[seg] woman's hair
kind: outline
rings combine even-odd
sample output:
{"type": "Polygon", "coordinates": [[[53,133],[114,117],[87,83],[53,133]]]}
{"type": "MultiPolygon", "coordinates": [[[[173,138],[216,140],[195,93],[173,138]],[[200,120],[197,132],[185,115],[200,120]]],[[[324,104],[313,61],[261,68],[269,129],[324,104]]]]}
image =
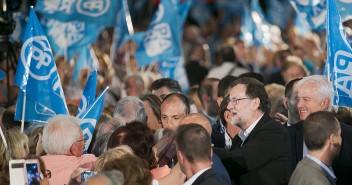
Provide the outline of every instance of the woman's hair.
{"type": "Polygon", "coordinates": [[[125,155],[128,154],[134,155],[133,151],[129,146],[125,145],[122,145],[118,146],[109,150],[101,155],[97,160],[95,166],[95,171],[101,171],[104,166],[107,162],[107,161],[120,158],[125,155]]]}
{"type": "Polygon", "coordinates": [[[150,168],[153,168],[155,164],[155,158],[152,150],[153,144],[153,133],[151,129],[147,127],[147,125],[141,122],[137,121],[132,121],[134,122],[129,123],[124,126],[120,127],[115,131],[112,134],[108,142],[107,147],[109,149],[113,148],[120,145],[128,145],[132,149],[135,154],[136,155],[142,159],[145,159],[149,164],[150,168]]]}
{"type": "MultiPolygon", "coordinates": [[[[30,155],[36,155],[37,144],[39,139],[39,137],[40,133],[42,136],[44,126],[38,126],[34,128],[28,133],[29,143],[29,151],[30,155]]],[[[44,152],[39,156],[45,155],[45,150],[44,152]]]]}
{"type": "Polygon", "coordinates": [[[161,101],[159,97],[153,94],[145,94],[141,96],[140,95],[140,99],[143,101],[148,101],[151,106],[152,110],[154,114],[160,123],[161,119],[161,111],[160,109],[161,105],[161,101]]]}
{"type": "Polygon", "coordinates": [[[150,175],[149,167],[146,161],[136,156],[129,154],[125,154],[127,155],[124,155],[120,158],[109,160],[106,164],[102,169],[103,172],[113,170],[117,170],[123,173],[125,180],[125,181],[124,185],[150,185],[152,180],[151,173],[150,175]]]}
{"type": "MultiPolygon", "coordinates": [[[[13,159],[19,159],[24,158],[27,154],[28,156],[28,137],[23,133],[16,127],[3,132],[7,143],[10,154],[13,159]]],[[[0,170],[8,167],[8,162],[9,164],[10,157],[7,151],[6,151],[4,143],[2,139],[0,139],[0,170]]]]}

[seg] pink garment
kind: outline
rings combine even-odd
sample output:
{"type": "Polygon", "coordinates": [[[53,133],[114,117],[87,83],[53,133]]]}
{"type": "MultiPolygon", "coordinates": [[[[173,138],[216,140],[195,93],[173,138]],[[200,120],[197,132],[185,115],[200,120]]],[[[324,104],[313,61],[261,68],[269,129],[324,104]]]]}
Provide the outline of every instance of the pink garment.
{"type": "Polygon", "coordinates": [[[46,155],[41,157],[46,165],[46,169],[51,171],[51,177],[49,180],[50,185],[63,185],[68,184],[71,175],[73,171],[79,167],[86,168],[90,170],[94,170],[95,164],[95,162],[97,159],[94,155],[90,154],[85,154],[80,157],[63,155],[46,155]]]}
{"type": "Polygon", "coordinates": [[[152,178],[155,179],[159,179],[163,177],[164,177],[170,173],[171,169],[166,165],[162,166],[164,167],[155,168],[151,170],[150,171],[151,175],[152,173],[152,178]]]}

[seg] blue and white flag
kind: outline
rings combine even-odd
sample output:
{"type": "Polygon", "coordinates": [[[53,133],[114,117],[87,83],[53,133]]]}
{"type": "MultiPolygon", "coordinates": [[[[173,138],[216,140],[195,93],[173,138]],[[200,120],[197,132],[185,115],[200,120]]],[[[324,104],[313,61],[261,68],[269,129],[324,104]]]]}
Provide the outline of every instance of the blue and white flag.
{"type": "Polygon", "coordinates": [[[179,82],[181,86],[183,92],[187,92],[187,91],[189,88],[189,84],[185,68],[184,67],[183,57],[175,57],[175,58],[171,58],[167,60],[163,60],[159,62],[159,72],[162,76],[164,78],[171,78],[179,82]]]}
{"type": "Polygon", "coordinates": [[[82,46],[79,51],[77,59],[75,62],[73,72],[73,79],[76,83],[78,81],[80,73],[81,73],[82,69],[86,68],[89,69],[98,69],[99,67],[99,62],[95,54],[93,49],[89,46],[82,46]]]}
{"type": "Polygon", "coordinates": [[[183,2],[182,2],[179,0],[173,0],[174,2],[174,4],[176,4],[178,8],[178,13],[180,17],[180,21],[179,22],[181,27],[182,27],[187,18],[189,12],[191,7],[192,1],[193,0],[186,0],[183,2]]]}
{"type": "Polygon", "coordinates": [[[36,10],[48,18],[51,18],[59,20],[63,22],[74,21],[83,21],[87,23],[92,23],[101,24],[107,26],[113,26],[115,22],[117,6],[117,0],[38,0],[36,3],[36,10]]]}
{"type": "Polygon", "coordinates": [[[68,57],[67,59],[70,60],[83,46],[87,46],[95,42],[99,34],[103,28],[103,25],[91,24],[81,21],[62,22],[54,19],[43,18],[45,19],[41,19],[41,23],[42,23],[46,34],[51,45],[54,53],[60,53],[62,54],[66,53],[68,57]]]}
{"type": "Polygon", "coordinates": [[[84,149],[85,154],[90,144],[93,137],[94,131],[96,124],[100,117],[104,106],[104,95],[109,88],[110,87],[106,87],[100,94],[96,99],[92,105],[87,108],[87,109],[76,116],[77,117],[81,120],[80,124],[80,128],[82,129],[84,137],[87,139],[84,149]]]}
{"type": "Polygon", "coordinates": [[[49,118],[58,114],[68,114],[67,108],[63,91],[58,74],[52,53],[51,48],[42,28],[33,9],[31,9],[29,19],[27,26],[18,64],[14,83],[20,88],[16,109],[15,120],[21,120],[23,115],[25,121],[45,122],[49,118]],[[23,114],[23,106],[25,106],[25,111],[23,114]]]}
{"type": "Polygon", "coordinates": [[[352,1],[350,0],[336,0],[337,7],[339,8],[339,11],[342,21],[346,21],[352,19],[352,1]]]}
{"type": "Polygon", "coordinates": [[[135,54],[138,66],[142,67],[151,63],[155,61],[163,60],[174,57],[181,57],[181,43],[179,22],[179,18],[178,13],[176,8],[170,0],[161,0],[157,10],[144,36],[142,41],[138,43],[139,46],[135,54]]]}
{"type": "Polygon", "coordinates": [[[272,34],[270,31],[271,25],[266,22],[265,19],[263,11],[260,6],[258,0],[252,0],[250,4],[250,7],[245,6],[244,9],[244,13],[242,17],[241,34],[244,41],[248,46],[264,46],[268,48],[271,48],[273,44],[272,39],[272,34]]]}
{"type": "Polygon", "coordinates": [[[86,82],[86,83],[82,96],[78,109],[78,114],[82,113],[81,112],[86,110],[86,108],[93,104],[93,103],[95,100],[96,91],[97,83],[97,70],[93,70],[89,76],[86,82]]]}
{"type": "Polygon", "coordinates": [[[352,49],[347,39],[345,30],[341,22],[341,20],[335,1],[331,0],[328,0],[327,5],[327,46],[328,59],[327,68],[328,76],[332,82],[335,94],[333,105],[352,107],[352,49]]]}

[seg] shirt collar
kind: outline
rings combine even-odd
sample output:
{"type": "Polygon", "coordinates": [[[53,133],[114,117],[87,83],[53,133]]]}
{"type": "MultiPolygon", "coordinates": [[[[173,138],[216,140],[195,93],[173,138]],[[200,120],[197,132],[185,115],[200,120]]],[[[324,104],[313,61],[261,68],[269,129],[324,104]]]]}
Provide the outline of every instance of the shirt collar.
{"type": "Polygon", "coordinates": [[[263,114],[256,120],[255,120],[253,124],[245,130],[240,130],[240,133],[239,131],[238,135],[241,139],[243,141],[243,143],[255,127],[259,121],[263,116],[265,114],[263,114]]]}
{"type": "Polygon", "coordinates": [[[336,180],[336,176],[335,176],[333,171],[332,168],[327,166],[322,162],[318,159],[311,155],[307,153],[306,157],[307,157],[316,163],[323,168],[323,169],[331,179],[336,180]]]}
{"type": "Polygon", "coordinates": [[[183,185],[192,185],[197,178],[207,170],[211,168],[210,167],[205,169],[204,169],[200,171],[195,174],[184,183],[183,185]]]}

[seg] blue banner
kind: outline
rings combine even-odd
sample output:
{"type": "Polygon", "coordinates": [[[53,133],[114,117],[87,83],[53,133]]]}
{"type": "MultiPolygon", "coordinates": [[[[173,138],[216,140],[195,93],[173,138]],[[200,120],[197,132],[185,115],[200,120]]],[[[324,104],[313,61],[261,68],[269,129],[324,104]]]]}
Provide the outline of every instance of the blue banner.
{"type": "Polygon", "coordinates": [[[79,49],[80,50],[82,46],[87,46],[95,42],[99,34],[104,27],[101,25],[91,24],[80,21],[63,22],[52,19],[45,18],[41,20],[46,34],[51,45],[54,53],[59,53],[63,55],[65,52],[68,56],[69,61],[79,49]]]}
{"type": "Polygon", "coordinates": [[[328,76],[332,82],[335,94],[334,101],[334,105],[352,107],[352,49],[347,39],[345,31],[343,26],[341,20],[335,1],[331,0],[327,0],[327,46],[328,59],[327,63],[328,69],[328,76]]]}
{"type": "Polygon", "coordinates": [[[77,117],[82,120],[81,121],[80,126],[83,132],[84,137],[88,140],[85,142],[84,153],[85,153],[89,146],[93,137],[94,131],[96,124],[100,117],[104,106],[104,96],[109,87],[106,87],[100,94],[96,99],[93,104],[76,116],[77,117]]]}
{"type": "Polygon", "coordinates": [[[183,92],[186,93],[189,88],[189,84],[184,66],[184,62],[182,57],[174,57],[176,58],[171,58],[167,60],[163,60],[159,62],[159,72],[163,77],[164,78],[171,78],[177,81],[178,81],[181,86],[183,92]]]}
{"type": "Polygon", "coordinates": [[[93,103],[95,100],[96,91],[97,85],[97,70],[93,70],[89,76],[86,82],[86,83],[82,96],[78,109],[78,114],[79,114],[87,109],[86,108],[93,104],[93,103]]]}
{"type": "Polygon", "coordinates": [[[36,10],[48,18],[51,18],[59,20],[63,22],[74,21],[83,21],[87,23],[91,23],[102,24],[106,26],[113,26],[115,22],[117,6],[117,0],[38,0],[36,3],[36,10]]]}
{"type": "Polygon", "coordinates": [[[95,55],[94,50],[88,46],[82,46],[79,51],[77,59],[75,62],[73,72],[73,79],[76,83],[82,70],[83,69],[85,68],[90,69],[98,69],[99,67],[99,62],[95,55]]]}
{"type": "Polygon", "coordinates": [[[14,82],[20,89],[19,95],[16,108],[15,120],[22,120],[23,107],[25,104],[25,111],[24,120],[29,121],[42,122],[47,120],[48,118],[57,114],[68,114],[67,108],[63,91],[57,71],[50,45],[33,9],[31,9],[28,23],[27,25],[23,43],[17,68],[14,82]]]}
{"type": "Polygon", "coordinates": [[[161,0],[158,9],[151,22],[144,36],[142,41],[138,44],[139,46],[135,54],[137,62],[140,67],[144,66],[156,61],[163,60],[174,57],[179,57],[181,54],[181,45],[179,17],[177,11],[170,0],[161,0]]]}

